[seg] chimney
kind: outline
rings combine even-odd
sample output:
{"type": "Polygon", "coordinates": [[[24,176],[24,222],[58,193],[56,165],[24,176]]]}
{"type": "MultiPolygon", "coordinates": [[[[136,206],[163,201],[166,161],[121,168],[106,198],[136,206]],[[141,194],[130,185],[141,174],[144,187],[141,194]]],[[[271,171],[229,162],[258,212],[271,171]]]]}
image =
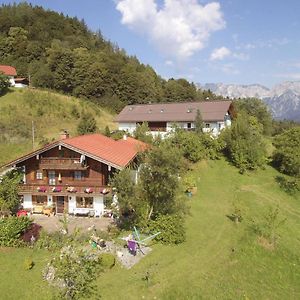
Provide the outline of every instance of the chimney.
{"type": "Polygon", "coordinates": [[[69,138],[69,134],[67,130],[62,130],[60,134],[60,138],[61,140],[68,139],[69,138]]]}
{"type": "Polygon", "coordinates": [[[125,133],[123,136],[123,140],[127,141],[125,140],[127,140],[127,135],[125,133]]]}

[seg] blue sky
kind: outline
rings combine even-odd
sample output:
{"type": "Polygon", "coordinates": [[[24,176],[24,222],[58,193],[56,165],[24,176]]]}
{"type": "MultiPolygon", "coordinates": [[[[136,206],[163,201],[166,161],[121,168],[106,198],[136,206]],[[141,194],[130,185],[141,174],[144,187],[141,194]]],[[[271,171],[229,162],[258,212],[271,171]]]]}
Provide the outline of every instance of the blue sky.
{"type": "MultiPolygon", "coordinates": [[[[128,54],[137,56],[140,61],[151,66],[164,78],[175,78],[184,77],[191,81],[202,83],[216,82],[246,84],[259,83],[270,87],[282,81],[293,80],[300,80],[300,0],[279,1],[275,0],[223,0],[217,1],[191,0],[50,0],[33,0],[29,2],[66,14],[83,19],[92,30],[100,29],[105,37],[125,49],[128,54]]],[[[11,3],[20,1],[0,1],[0,3],[11,3]]]]}

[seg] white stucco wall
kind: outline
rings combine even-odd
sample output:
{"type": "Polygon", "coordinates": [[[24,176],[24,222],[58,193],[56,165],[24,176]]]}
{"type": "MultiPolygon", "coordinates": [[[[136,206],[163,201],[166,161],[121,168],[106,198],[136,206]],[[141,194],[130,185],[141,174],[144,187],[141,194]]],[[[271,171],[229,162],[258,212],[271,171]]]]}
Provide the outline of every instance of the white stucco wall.
{"type": "MultiPolygon", "coordinates": [[[[220,133],[220,131],[227,127],[231,126],[231,121],[229,116],[227,116],[226,121],[212,122],[204,122],[204,126],[203,131],[209,133],[210,133],[214,136],[218,136],[220,133]],[[205,124],[210,124],[210,128],[205,128],[205,124]]],[[[195,123],[193,122],[167,122],[166,128],[166,132],[158,131],[151,131],[150,133],[154,136],[160,135],[163,138],[169,133],[173,131],[175,126],[188,130],[189,129],[194,129],[195,127],[195,123]],[[188,123],[192,124],[191,125],[190,128],[188,127],[188,123]]],[[[136,128],[136,124],[134,123],[119,123],[119,130],[123,130],[128,132],[132,134],[135,130],[136,128]]]]}
{"type": "Polygon", "coordinates": [[[94,199],[94,204],[95,216],[100,217],[102,214],[103,216],[104,210],[104,205],[103,196],[96,196],[92,199],[94,199]]]}
{"type": "Polygon", "coordinates": [[[23,208],[26,209],[31,209],[33,208],[32,201],[32,195],[30,194],[26,194],[24,195],[23,196],[23,208]]]}
{"type": "Polygon", "coordinates": [[[52,206],[53,204],[53,196],[51,195],[47,195],[47,206],[52,206]]]}
{"type": "Polygon", "coordinates": [[[74,210],[76,207],[76,196],[74,195],[70,196],[68,196],[69,205],[68,206],[68,210],[69,214],[73,214],[74,210]]]}
{"type": "Polygon", "coordinates": [[[127,131],[128,132],[132,134],[136,129],[136,124],[135,122],[133,123],[119,123],[119,130],[127,131]]]}

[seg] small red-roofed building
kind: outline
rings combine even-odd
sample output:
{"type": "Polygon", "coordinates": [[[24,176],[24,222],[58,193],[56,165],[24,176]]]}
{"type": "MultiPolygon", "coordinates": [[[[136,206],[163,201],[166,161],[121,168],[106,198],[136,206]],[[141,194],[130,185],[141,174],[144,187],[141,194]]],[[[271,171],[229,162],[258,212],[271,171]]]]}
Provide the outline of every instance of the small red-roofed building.
{"type": "Polygon", "coordinates": [[[51,206],[55,208],[55,213],[66,213],[77,215],[91,215],[100,217],[104,212],[104,196],[110,192],[108,184],[111,176],[117,171],[129,166],[135,166],[138,153],[147,149],[148,145],[142,142],[132,138],[126,137],[120,140],[115,140],[100,134],[92,134],[79,136],[70,138],[67,132],[63,132],[59,140],[21,157],[3,166],[5,168],[18,168],[22,170],[23,174],[23,181],[19,188],[19,192],[22,202],[23,208],[35,212],[42,212],[45,207],[51,206]]]}
{"type": "Polygon", "coordinates": [[[15,86],[15,81],[14,79],[17,75],[16,69],[14,67],[5,65],[0,65],[0,73],[1,73],[9,78],[9,83],[10,81],[11,86],[15,86]]]}

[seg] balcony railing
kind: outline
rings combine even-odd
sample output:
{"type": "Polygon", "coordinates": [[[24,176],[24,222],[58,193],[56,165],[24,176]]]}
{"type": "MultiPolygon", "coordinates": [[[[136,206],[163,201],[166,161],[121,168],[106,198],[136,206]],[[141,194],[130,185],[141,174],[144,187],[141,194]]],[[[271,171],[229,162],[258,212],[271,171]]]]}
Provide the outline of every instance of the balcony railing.
{"type": "Polygon", "coordinates": [[[85,170],[89,167],[87,165],[80,163],[80,160],[75,158],[65,158],[47,157],[43,157],[40,161],[40,165],[41,169],[61,170],[85,170]]]}
{"type": "Polygon", "coordinates": [[[27,184],[21,184],[23,185],[19,185],[19,194],[23,194],[54,195],[83,195],[87,196],[100,195],[106,194],[110,192],[110,188],[106,186],[94,185],[90,186],[90,185],[83,186],[63,185],[49,185],[27,184]]]}

